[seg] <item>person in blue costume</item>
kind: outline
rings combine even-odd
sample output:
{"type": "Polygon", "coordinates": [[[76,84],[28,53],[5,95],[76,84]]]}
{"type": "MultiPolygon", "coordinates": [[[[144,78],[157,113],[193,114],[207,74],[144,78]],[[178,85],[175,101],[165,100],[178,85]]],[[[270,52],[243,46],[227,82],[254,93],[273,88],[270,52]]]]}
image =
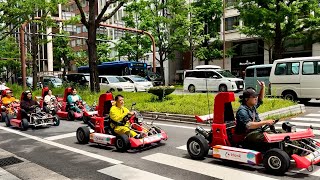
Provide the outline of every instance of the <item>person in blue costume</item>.
{"type": "Polygon", "coordinates": [[[67,102],[70,107],[70,109],[78,113],[82,112],[82,107],[81,107],[82,105],[85,106],[86,110],[89,111],[90,109],[90,107],[85,103],[86,102],[82,100],[81,96],[78,95],[77,92],[76,88],[71,87],[73,88],[71,88],[72,93],[67,97],[67,102]],[[79,107],[78,102],[83,102],[79,104],[81,105],[79,107]]]}

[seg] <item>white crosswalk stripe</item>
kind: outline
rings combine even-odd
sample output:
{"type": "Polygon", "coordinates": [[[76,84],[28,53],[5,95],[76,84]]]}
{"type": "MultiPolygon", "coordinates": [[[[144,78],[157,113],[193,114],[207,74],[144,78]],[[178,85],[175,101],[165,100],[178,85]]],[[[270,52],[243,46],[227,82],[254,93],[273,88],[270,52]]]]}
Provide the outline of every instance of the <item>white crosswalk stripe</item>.
{"type": "Polygon", "coordinates": [[[319,122],[320,124],[320,118],[316,118],[304,117],[295,117],[297,118],[292,118],[288,121],[302,121],[311,122],[309,123],[314,122],[319,122]]]}
{"type": "Polygon", "coordinates": [[[317,114],[311,113],[304,116],[306,116],[319,117],[320,119],[320,114],[316,113],[317,114]]]}
{"type": "Polygon", "coordinates": [[[179,157],[161,153],[158,153],[150,155],[141,158],[143,159],[154,162],[169,166],[201,174],[208,176],[222,179],[226,180],[243,179],[251,179],[268,180],[272,180],[276,179],[262,175],[255,174],[236,169],[229,168],[222,166],[209,163],[202,162],[184,158],[179,157]]]}

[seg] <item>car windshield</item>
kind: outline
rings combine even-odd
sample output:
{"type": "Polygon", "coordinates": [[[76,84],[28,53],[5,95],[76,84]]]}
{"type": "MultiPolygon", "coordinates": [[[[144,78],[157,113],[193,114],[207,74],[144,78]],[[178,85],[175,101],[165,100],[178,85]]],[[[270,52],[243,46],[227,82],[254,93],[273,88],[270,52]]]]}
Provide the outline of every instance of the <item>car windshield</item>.
{"type": "Polygon", "coordinates": [[[230,78],[235,78],[235,76],[231,74],[231,72],[227,70],[217,70],[217,72],[221,74],[223,77],[230,78]]]}
{"type": "Polygon", "coordinates": [[[62,80],[59,78],[53,78],[51,79],[53,83],[62,83],[62,80]]]}
{"type": "Polygon", "coordinates": [[[133,80],[131,81],[138,82],[144,82],[148,81],[144,78],[139,76],[131,76],[133,77],[129,77],[133,80]]]}
{"type": "Polygon", "coordinates": [[[126,80],[124,78],[120,77],[109,77],[107,78],[110,83],[117,83],[122,82],[126,82],[126,80]]]}

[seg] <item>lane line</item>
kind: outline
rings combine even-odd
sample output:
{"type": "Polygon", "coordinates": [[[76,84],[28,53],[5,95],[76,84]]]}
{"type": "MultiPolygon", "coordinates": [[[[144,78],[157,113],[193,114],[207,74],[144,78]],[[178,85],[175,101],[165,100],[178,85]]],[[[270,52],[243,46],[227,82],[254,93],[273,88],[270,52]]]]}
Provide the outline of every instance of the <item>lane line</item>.
{"type": "MultiPolygon", "coordinates": [[[[195,127],[186,126],[176,125],[170,124],[158,123],[154,123],[152,124],[162,126],[173,127],[187,129],[191,129],[195,130],[197,128],[195,127]]],[[[208,129],[204,128],[204,129],[208,131],[211,129],[206,128],[208,129]]],[[[200,124],[199,126],[201,126],[200,124]]]]}
{"type": "Polygon", "coordinates": [[[109,163],[116,164],[120,164],[124,162],[120,161],[110,158],[96,154],[82,150],[72,147],[61,144],[51,141],[34,136],[6,127],[0,126],[0,129],[5,131],[13,133],[27,138],[50,145],[63,149],[86,156],[96,159],[104,161],[109,163]]]}
{"type": "Polygon", "coordinates": [[[185,145],[183,145],[175,148],[183,150],[187,151],[187,146],[185,145]]]}
{"type": "Polygon", "coordinates": [[[308,114],[304,115],[306,116],[317,117],[320,117],[320,114],[312,113],[308,114]]]}
{"type": "Polygon", "coordinates": [[[76,136],[76,132],[72,132],[74,133],[69,133],[60,135],[52,136],[44,138],[46,140],[50,140],[50,141],[66,138],[71,137],[75,137],[76,136]]]}
{"type": "Polygon", "coordinates": [[[144,179],[161,180],[170,180],[172,179],[162,176],[152,173],[138,169],[121,164],[119,164],[117,165],[112,166],[99,170],[98,171],[98,172],[114,177],[118,179],[125,180],[139,180],[144,179]]]}
{"type": "Polygon", "coordinates": [[[158,153],[150,155],[141,158],[143,159],[154,162],[181,169],[209,176],[226,180],[243,179],[249,179],[270,180],[275,180],[275,178],[268,177],[262,175],[254,174],[251,172],[244,172],[243,170],[239,170],[209,163],[206,163],[194,160],[178,157],[166,154],[161,153],[158,153]]]}
{"type": "Polygon", "coordinates": [[[292,118],[289,120],[287,121],[293,120],[293,121],[297,120],[300,121],[298,120],[303,121],[318,122],[320,123],[320,118],[313,118],[299,117],[294,117],[296,118],[292,118]]]}

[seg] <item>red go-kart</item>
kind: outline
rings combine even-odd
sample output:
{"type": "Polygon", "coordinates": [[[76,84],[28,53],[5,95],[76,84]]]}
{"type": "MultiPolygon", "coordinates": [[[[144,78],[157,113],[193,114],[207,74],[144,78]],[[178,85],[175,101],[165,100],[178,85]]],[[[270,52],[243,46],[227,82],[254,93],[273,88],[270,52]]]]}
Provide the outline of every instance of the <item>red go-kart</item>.
{"type": "Polygon", "coordinates": [[[62,102],[61,103],[61,107],[60,111],[57,112],[57,114],[60,118],[64,118],[70,121],[74,121],[75,119],[79,119],[84,121],[86,124],[89,118],[96,115],[99,113],[96,111],[87,111],[82,101],[80,101],[76,102],[77,106],[83,111],[79,113],[77,112],[75,112],[69,108],[69,106],[67,102],[67,98],[72,92],[71,87],[69,87],[65,89],[64,93],[64,97],[62,102]]]}
{"type": "Polygon", "coordinates": [[[49,107],[51,108],[47,107],[44,107],[48,105],[44,102],[45,97],[48,93],[49,89],[48,87],[44,87],[43,89],[42,87],[42,96],[40,98],[39,104],[42,109],[48,113],[53,114],[51,115],[55,115],[59,110],[60,112],[61,106],[62,106],[60,101],[64,100],[63,99],[58,97],[52,98],[51,101],[51,105],[54,105],[49,107]]]}
{"type": "MultiPolygon", "coordinates": [[[[16,116],[19,106],[20,108],[20,104],[19,102],[15,102],[15,101],[10,103],[6,105],[3,104],[1,100],[0,106],[1,106],[0,110],[1,114],[0,113],[2,122],[6,122],[5,121],[6,116],[10,116],[7,118],[14,118],[12,117],[16,116]]],[[[1,94],[2,98],[6,96],[6,91],[11,89],[4,89],[6,90],[2,90],[1,94]]]]}
{"type": "MultiPolygon", "coordinates": [[[[6,116],[5,120],[6,126],[10,127],[11,126],[17,127],[23,129],[21,130],[26,130],[30,127],[40,127],[59,126],[60,122],[59,118],[57,117],[42,111],[41,109],[37,104],[34,110],[28,117],[29,118],[22,118],[22,114],[24,110],[18,107],[17,116],[16,118],[10,118],[9,120],[9,116],[6,116]]],[[[24,93],[22,93],[20,100],[22,101],[24,97],[24,93]]]]}
{"type": "Polygon", "coordinates": [[[215,97],[214,108],[214,115],[196,116],[197,122],[212,121],[211,130],[207,131],[200,127],[196,127],[196,135],[191,137],[187,142],[187,150],[192,159],[203,159],[208,153],[209,148],[213,150],[212,156],[218,159],[235,161],[241,163],[245,163],[253,165],[263,165],[268,172],[279,175],[286,173],[291,165],[291,161],[295,162],[295,167],[301,169],[305,168],[309,171],[312,171],[314,165],[320,162],[320,143],[313,139],[315,136],[311,128],[303,131],[295,132],[295,126],[287,122],[282,124],[282,129],[287,132],[281,133],[275,130],[274,126],[265,126],[261,129],[264,130],[265,142],[258,144],[246,143],[244,134],[236,134],[235,129],[236,123],[233,112],[231,102],[235,101],[234,93],[230,92],[224,92],[219,94],[215,97]],[[288,147],[300,149],[298,154],[289,154],[283,150],[288,147]],[[267,129],[271,130],[272,134],[265,132],[267,129]],[[300,146],[295,145],[292,141],[298,142],[300,146]]]}
{"type": "Polygon", "coordinates": [[[113,98],[111,93],[107,93],[100,95],[99,99],[98,112],[98,116],[93,117],[92,116],[88,127],[79,127],[76,134],[78,142],[81,144],[87,144],[88,142],[102,144],[111,146],[115,146],[118,151],[123,152],[132,149],[147,146],[145,145],[150,145],[153,143],[158,143],[163,140],[167,140],[167,134],[161,128],[150,125],[143,123],[141,117],[136,112],[136,115],[130,117],[129,119],[131,126],[130,128],[138,133],[144,134],[141,139],[135,139],[134,137],[130,137],[125,134],[117,135],[110,126],[111,120],[108,115],[111,107],[111,102],[113,98]]]}

